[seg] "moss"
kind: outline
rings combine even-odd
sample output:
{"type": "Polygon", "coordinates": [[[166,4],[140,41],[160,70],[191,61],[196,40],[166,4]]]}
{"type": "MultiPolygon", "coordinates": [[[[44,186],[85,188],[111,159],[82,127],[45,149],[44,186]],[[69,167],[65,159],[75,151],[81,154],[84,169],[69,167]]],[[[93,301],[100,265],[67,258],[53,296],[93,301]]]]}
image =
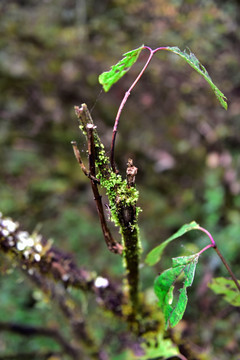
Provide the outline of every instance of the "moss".
{"type": "Polygon", "coordinates": [[[104,146],[99,140],[97,136],[98,135],[94,136],[94,142],[95,146],[96,158],[95,164],[98,169],[99,169],[100,173],[103,171],[107,164],[108,166],[109,162],[109,158],[106,155],[104,146]]]}
{"type": "Polygon", "coordinates": [[[83,124],[82,126],[80,123],[79,128],[83,134],[83,135],[87,136],[87,134],[85,130],[83,124]]]}
{"type": "MultiPolygon", "coordinates": [[[[109,204],[111,211],[111,217],[116,226],[120,226],[119,212],[121,208],[125,207],[129,207],[131,206],[135,207],[139,196],[139,192],[134,188],[128,188],[127,181],[122,179],[120,175],[110,171],[110,175],[109,175],[108,179],[100,173],[98,175],[101,185],[106,191],[109,200],[109,204]]],[[[136,215],[138,215],[141,210],[137,207],[136,215]]],[[[134,226],[134,224],[131,225],[134,226]]]]}

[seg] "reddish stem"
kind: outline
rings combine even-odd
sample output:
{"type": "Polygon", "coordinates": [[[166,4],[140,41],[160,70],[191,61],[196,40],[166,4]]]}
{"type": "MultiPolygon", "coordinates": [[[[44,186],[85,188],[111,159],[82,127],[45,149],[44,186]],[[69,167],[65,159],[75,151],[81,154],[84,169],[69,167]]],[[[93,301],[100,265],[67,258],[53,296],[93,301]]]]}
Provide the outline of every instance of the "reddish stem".
{"type": "Polygon", "coordinates": [[[219,250],[211,234],[206,229],[199,226],[198,229],[199,230],[205,233],[206,233],[209,238],[211,242],[211,244],[205,247],[198,253],[199,255],[209,248],[212,247],[213,247],[215,251],[216,251],[222,262],[226,268],[230,275],[232,279],[236,285],[239,291],[240,291],[240,285],[238,281],[228,264],[223,256],[219,250]]]}
{"type": "Polygon", "coordinates": [[[160,47],[153,50],[149,47],[145,46],[142,48],[150,51],[150,54],[144,66],[139,74],[128,90],[125,94],[119,107],[115,120],[112,137],[111,147],[111,151],[110,160],[113,171],[116,172],[114,157],[115,142],[116,138],[118,125],[120,117],[121,114],[127,100],[132,90],[138,82],[142,76],[144,72],[148,66],[153,56],[157,51],[162,50],[167,50],[167,47],[160,47]]]}
{"type": "Polygon", "coordinates": [[[228,264],[223,256],[220,252],[218,248],[216,247],[214,248],[221,260],[225,266],[230,275],[235,283],[239,291],[240,291],[240,285],[238,281],[228,264]]]}
{"type": "Polygon", "coordinates": [[[212,247],[216,247],[216,244],[212,236],[209,231],[204,228],[199,226],[198,229],[199,230],[205,233],[206,233],[210,240],[212,244],[212,247]]]}

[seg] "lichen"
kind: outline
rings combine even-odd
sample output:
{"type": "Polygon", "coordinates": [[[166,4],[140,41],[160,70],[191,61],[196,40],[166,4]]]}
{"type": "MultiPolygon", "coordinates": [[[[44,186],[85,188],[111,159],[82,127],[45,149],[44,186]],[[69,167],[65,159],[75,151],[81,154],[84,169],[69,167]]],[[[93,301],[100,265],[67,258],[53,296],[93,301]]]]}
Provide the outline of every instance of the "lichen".
{"type": "Polygon", "coordinates": [[[1,240],[5,242],[9,247],[15,247],[18,252],[22,254],[23,258],[38,262],[42,259],[41,258],[46,252],[49,248],[51,242],[47,242],[43,246],[42,236],[35,232],[31,234],[25,231],[18,230],[19,224],[11,219],[9,218],[3,218],[1,213],[0,216],[0,234],[1,240]]]}
{"type": "Polygon", "coordinates": [[[95,279],[94,283],[95,287],[100,288],[105,288],[109,286],[109,282],[108,279],[104,278],[100,276],[99,276],[95,279]]]}

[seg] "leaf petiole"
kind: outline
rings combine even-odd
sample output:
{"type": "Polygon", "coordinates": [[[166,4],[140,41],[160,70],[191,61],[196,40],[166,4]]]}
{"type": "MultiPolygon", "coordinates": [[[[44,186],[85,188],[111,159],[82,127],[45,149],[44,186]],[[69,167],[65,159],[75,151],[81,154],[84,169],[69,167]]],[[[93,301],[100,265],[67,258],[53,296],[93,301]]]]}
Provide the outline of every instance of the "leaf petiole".
{"type": "Polygon", "coordinates": [[[205,233],[209,238],[212,244],[212,247],[216,247],[216,244],[210,232],[204,228],[200,226],[199,225],[198,230],[199,230],[205,233]]]}
{"type": "Polygon", "coordinates": [[[210,244],[205,247],[200,251],[198,253],[199,256],[204,252],[210,248],[215,246],[212,245],[214,244],[210,244]]]}

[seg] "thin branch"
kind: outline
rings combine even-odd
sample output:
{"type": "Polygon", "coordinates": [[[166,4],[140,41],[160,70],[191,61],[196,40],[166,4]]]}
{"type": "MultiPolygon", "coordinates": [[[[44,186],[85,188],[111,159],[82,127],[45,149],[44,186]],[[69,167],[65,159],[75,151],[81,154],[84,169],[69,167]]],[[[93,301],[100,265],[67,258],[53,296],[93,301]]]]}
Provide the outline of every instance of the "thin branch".
{"type": "Polygon", "coordinates": [[[82,170],[85,175],[96,183],[100,183],[100,181],[87,170],[81,158],[80,152],[77,146],[77,145],[76,141],[71,141],[72,146],[73,148],[74,154],[82,170]]]}
{"type": "Polygon", "coordinates": [[[239,282],[232,271],[225,259],[219,250],[217,246],[215,246],[214,249],[217,253],[221,260],[224,265],[232,278],[232,279],[236,285],[239,291],[240,291],[240,286],[239,282]]]}
{"type": "Polygon", "coordinates": [[[51,328],[46,328],[27,325],[20,324],[18,323],[14,323],[0,322],[0,331],[5,331],[17,333],[23,336],[42,336],[54,339],[62,348],[65,353],[69,355],[74,359],[78,359],[79,353],[79,352],[75,350],[65,338],[61,335],[57,329],[51,328]]]}
{"type": "Polygon", "coordinates": [[[90,175],[95,177],[96,174],[95,169],[95,153],[94,144],[93,129],[96,128],[93,124],[87,124],[87,128],[88,146],[88,151],[89,163],[90,175]]]}
{"type": "Polygon", "coordinates": [[[0,360],[43,360],[48,360],[52,358],[55,359],[61,359],[62,357],[62,352],[57,352],[49,351],[47,352],[29,352],[25,353],[19,352],[15,354],[5,354],[1,356],[0,355],[0,360]]]}

